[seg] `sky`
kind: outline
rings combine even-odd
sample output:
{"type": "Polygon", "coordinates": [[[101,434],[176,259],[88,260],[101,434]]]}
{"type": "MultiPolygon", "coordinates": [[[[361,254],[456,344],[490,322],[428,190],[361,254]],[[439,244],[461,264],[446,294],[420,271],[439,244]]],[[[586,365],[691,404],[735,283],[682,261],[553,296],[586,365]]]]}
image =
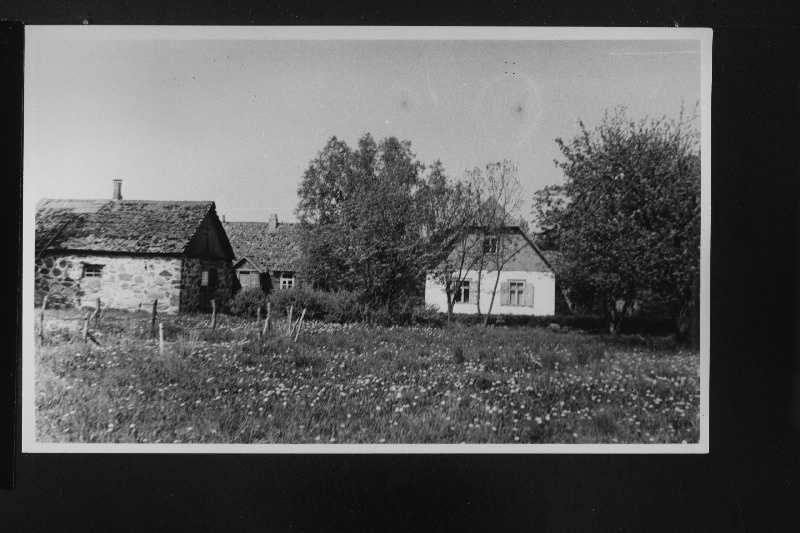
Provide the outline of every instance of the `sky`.
{"type": "Polygon", "coordinates": [[[297,189],[304,170],[333,135],[353,146],[367,131],[377,140],[392,136],[411,141],[412,150],[425,165],[440,159],[449,175],[460,179],[466,170],[505,159],[516,163],[525,201],[521,214],[530,219],[530,200],[536,190],[565,179],[553,161],[560,157],[555,138],[572,139],[579,131],[579,119],[590,128],[599,123],[605,111],[623,105],[632,118],[677,116],[683,104],[690,111],[701,98],[699,40],[349,40],[169,39],[158,33],[149,38],[124,39],[41,37],[26,41],[24,195],[37,198],[111,198],[113,179],[121,179],[124,200],[215,200],[219,214],[229,220],[266,221],[273,212],[282,221],[296,220],[297,189]]]}

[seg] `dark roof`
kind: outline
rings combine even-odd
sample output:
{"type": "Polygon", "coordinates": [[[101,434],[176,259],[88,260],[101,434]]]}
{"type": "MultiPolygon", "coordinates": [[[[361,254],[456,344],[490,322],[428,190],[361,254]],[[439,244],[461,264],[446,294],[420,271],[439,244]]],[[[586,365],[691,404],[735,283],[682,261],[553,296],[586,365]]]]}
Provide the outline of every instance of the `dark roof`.
{"type": "Polygon", "coordinates": [[[179,254],[183,252],[209,212],[215,212],[215,204],[211,201],[184,201],[76,200],[44,199],[37,202],[36,223],[36,251],[51,250],[65,250],[122,253],[179,254]]]}
{"type": "Polygon", "coordinates": [[[233,247],[237,261],[246,258],[263,272],[272,271],[300,271],[302,255],[300,244],[300,229],[298,224],[292,223],[278,223],[276,229],[269,229],[269,223],[263,222],[223,222],[224,228],[233,247]]]}

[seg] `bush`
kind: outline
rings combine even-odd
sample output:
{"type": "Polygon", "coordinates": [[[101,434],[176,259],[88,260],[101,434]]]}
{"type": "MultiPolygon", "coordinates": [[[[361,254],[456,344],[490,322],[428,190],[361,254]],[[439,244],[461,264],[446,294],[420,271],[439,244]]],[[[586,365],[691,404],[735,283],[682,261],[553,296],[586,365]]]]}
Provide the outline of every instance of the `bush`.
{"type": "Polygon", "coordinates": [[[230,313],[237,316],[256,316],[259,306],[265,313],[266,309],[267,296],[260,288],[247,288],[239,291],[231,300],[228,307],[230,313]]]}
{"type": "Polygon", "coordinates": [[[345,323],[358,321],[363,317],[360,301],[360,294],[347,291],[330,292],[313,290],[305,287],[298,287],[286,290],[277,290],[271,293],[268,298],[274,312],[280,315],[285,315],[289,306],[294,306],[295,317],[306,308],[306,318],[338,323],[345,323]]]}
{"type": "Polygon", "coordinates": [[[347,323],[356,322],[362,319],[363,315],[361,311],[360,294],[348,291],[320,293],[325,301],[325,320],[330,322],[339,323],[347,323]]]}
{"type": "Polygon", "coordinates": [[[419,305],[413,308],[412,313],[412,322],[418,324],[439,327],[443,325],[443,319],[442,314],[438,312],[437,308],[431,305],[419,305]]]}

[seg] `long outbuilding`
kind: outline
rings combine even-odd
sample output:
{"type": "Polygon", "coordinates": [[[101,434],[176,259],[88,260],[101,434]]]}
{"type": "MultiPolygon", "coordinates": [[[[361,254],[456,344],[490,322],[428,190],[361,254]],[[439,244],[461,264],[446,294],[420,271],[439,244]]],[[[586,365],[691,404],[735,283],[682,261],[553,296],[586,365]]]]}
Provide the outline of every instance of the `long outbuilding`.
{"type": "Polygon", "coordinates": [[[209,311],[212,299],[230,298],[233,282],[232,263],[234,252],[219,218],[214,201],[172,201],[122,200],[120,180],[114,180],[113,197],[109,200],[44,199],[37,202],[35,244],[35,304],[39,305],[48,296],[48,307],[59,308],[94,304],[99,297],[104,307],[132,310],[151,308],[155,301],[160,312],[209,311]]]}

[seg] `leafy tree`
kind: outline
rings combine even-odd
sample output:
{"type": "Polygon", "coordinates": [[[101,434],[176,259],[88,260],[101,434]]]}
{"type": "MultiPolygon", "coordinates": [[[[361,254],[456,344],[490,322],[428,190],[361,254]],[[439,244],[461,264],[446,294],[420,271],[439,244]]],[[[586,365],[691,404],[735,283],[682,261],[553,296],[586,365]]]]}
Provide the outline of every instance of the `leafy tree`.
{"type": "Polygon", "coordinates": [[[699,133],[694,125],[696,116],[686,118],[682,109],[678,120],[633,120],[627,117],[625,108],[619,108],[612,114],[606,113],[600,125],[589,131],[581,121],[581,133],[568,142],[556,139],[564,160],[555,162],[564,172],[566,180],[563,186],[552,187],[539,192],[534,198],[534,217],[536,224],[563,254],[562,267],[558,273],[573,294],[592,301],[606,315],[611,333],[617,333],[630,305],[644,290],[670,295],[676,303],[679,334],[687,331],[686,319],[693,313],[692,287],[699,274],[700,201],[700,164],[699,133]]]}
{"type": "Polygon", "coordinates": [[[508,160],[487,165],[484,169],[476,168],[468,174],[476,199],[476,212],[475,217],[477,229],[482,237],[481,251],[477,265],[478,274],[476,298],[477,309],[480,314],[480,297],[484,273],[497,272],[492,288],[489,306],[484,321],[484,327],[488,322],[495,299],[501,271],[505,266],[518,252],[514,233],[508,231],[508,227],[516,224],[522,203],[520,182],[517,176],[517,167],[508,160]]]}
{"type": "Polygon", "coordinates": [[[334,136],[305,170],[298,192],[300,198],[297,213],[304,236],[303,243],[306,268],[316,287],[329,290],[342,289],[363,292],[369,302],[382,303],[390,302],[402,296],[419,292],[431,249],[422,231],[427,223],[438,237],[436,213],[422,199],[430,197],[429,188],[440,187],[442,171],[440,163],[432,172],[433,180],[428,184],[421,175],[425,167],[411,151],[410,142],[390,137],[378,143],[367,133],[359,141],[355,151],[334,136]]]}
{"type": "Polygon", "coordinates": [[[477,197],[471,184],[454,180],[446,176],[442,165],[438,160],[432,167],[427,180],[422,183],[418,194],[421,220],[427,248],[427,257],[424,263],[430,266],[429,275],[444,286],[447,302],[447,318],[451,321],[453,309],[461,287],[469,273],[480,259],[480,242],[470,237],[469,230],[476,222],[477,197]]]}

